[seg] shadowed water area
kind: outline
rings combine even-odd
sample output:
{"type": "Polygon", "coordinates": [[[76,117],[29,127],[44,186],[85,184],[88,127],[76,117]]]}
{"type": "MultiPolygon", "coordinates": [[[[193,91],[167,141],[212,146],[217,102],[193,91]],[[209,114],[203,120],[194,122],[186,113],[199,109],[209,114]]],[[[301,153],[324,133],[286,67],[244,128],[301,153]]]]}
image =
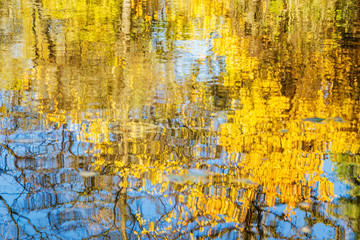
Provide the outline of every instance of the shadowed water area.
{"type": "Polygon", "coordinates": [[[360,239],[360,4],[358,0],[88,0],[72,1],[68,0],[3,0],[0,6],[0,239],[307,239],[360,239]]]}

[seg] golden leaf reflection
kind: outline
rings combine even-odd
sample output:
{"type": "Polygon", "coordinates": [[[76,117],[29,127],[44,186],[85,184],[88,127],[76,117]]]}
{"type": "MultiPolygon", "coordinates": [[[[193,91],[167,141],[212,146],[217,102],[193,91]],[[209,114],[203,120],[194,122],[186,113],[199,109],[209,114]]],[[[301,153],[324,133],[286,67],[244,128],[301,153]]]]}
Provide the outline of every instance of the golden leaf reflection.
{"type": "Polygon", "coordinates": [[[1,149],[0,176],[13,182],[24,189],[12,204],[7,203],[14,198],[12,190],[0,197],[4,210],[4,227],[0,233],[3,239],[41,239],[58,235],[71,239],[75,238],[134,239],[206,239],[210,238],[249,239],[255,238],[294,239],[315,236],[324,224],[332,231],[334,240],[359,235],[359,179],[360,121],[358,1],[316,0],[265,0],[259,1],[201,0],[168,1],[128,0],[86,1],[52,0],[15,2],[10,0],[0,3],[1,16],[0,39],[1,46],[0,111],[1,149]],[[47,217],[48,225],[35,226],[30,218],[36,213],[47,217]],[[335,196],[339,191],[335,184],[345,184],[351,191],[335,196]],[[290,225],[291,235],[282,231],[284,224],[290,225]],[[21,230],[21,221],[29,225],[21,230]]]}

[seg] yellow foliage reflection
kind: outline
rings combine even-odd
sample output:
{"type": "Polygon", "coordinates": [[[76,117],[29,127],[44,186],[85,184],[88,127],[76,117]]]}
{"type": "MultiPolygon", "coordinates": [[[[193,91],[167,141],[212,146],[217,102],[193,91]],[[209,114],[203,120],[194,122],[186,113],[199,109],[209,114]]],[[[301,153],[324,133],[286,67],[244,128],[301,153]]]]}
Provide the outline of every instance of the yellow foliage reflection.
{"type": "MultiPolygon", "coordinates": [[[[18,15],[2,17],[9,23],[17,21],[22,34],[14,33],[14,39],[3,43],[0,89],[5,97],[1,99],[0,113],[3,118],[14,118],[16,127],[27,129],[33,126],[22,126],[22,120],[32,118],[43,132],[52,130],[63,138],[53,140],[61,146],[56,159],[58,165],[78,173],[85,189],[77,195],[89,197],[105,189],[109,194],[120,189],[113,209],[120,209],[118,225],[108,223],[122,233],[121,238],[171,238],[205,239],[209,237],[251,238],[253,233],[279,238],[276,228],[279,222],[289,223],[294,231],[292,218],[298,210],[315,215],[314,205],[329,204],[335,198],[334,179],[329,176],[325,164],[336,166],[346,163],[339,171],[349,185],[354,185],[353,195],[357,194],[357,178],[348,177],[347,166],[357,165],[360,146],[359,125],[360,112],[358,71],[360,52],[351,41],[342,38],[342,34],[357,31],[337,9],[338,0],[319,1],[274,0],[270,1],[220,0],[153,1],[141,0],[105,1],[31,0],[14,7],[18,15]],[[107,186],[105,181],[99,184],[101,176],[120,180],[113,186],[107,186]],[[130,233],[129,221],[134,223],[130,233]],[[281,214],[274,210],[285,209],[281,214]]],[[[4,143],[1,149],[5,149],[20,163],[35,165],[34,169],[50,178],[45,170],[36,168],[36,161],[43,161],[42,156],[29,163],[4,143]]],[[[300,228],[291,238],[303,238],[305,233],[300,228]]],[[[326,222],[317,215],[311,222],[326,222]]],[[[10,144],[18,138],[3,138],[10,144]]],[[[350,167],[354,176],[358,168],[350,167]]],[[[8,127],[7,119],[0,127],[8,127]]]]}

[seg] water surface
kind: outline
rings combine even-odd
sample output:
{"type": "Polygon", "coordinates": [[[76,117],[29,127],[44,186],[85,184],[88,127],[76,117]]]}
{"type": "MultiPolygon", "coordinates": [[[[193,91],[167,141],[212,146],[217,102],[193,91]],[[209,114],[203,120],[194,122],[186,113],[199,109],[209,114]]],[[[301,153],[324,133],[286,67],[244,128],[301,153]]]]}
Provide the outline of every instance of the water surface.
{"type": "Polygon", "coordinates": [[[0,237],[6,239],[331,239],[358,239],[360,235],[360,120],[360,29],[360,4],[354,0],[271,0],[257,1],[235,0],[163,0],[108,1],[31,0],[23,1],[7,0],[0,3],[0,237]]]}

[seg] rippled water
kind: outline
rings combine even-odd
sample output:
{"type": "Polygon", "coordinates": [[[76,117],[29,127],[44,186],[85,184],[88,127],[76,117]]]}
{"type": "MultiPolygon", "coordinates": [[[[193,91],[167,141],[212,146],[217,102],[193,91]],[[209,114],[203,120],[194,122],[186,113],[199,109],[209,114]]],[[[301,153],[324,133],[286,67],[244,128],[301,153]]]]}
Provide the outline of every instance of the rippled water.
{"type": "Polygon", "coordinates": [[[0,5],[0,238],[7,239],[358,239],[360,235],[360,103],[360,6],[358,0],[265,0],[261,1],[233,0],[186,1],[160,0],[108,1],[30,0],[22,1],[4,0],[0,5]]]}

